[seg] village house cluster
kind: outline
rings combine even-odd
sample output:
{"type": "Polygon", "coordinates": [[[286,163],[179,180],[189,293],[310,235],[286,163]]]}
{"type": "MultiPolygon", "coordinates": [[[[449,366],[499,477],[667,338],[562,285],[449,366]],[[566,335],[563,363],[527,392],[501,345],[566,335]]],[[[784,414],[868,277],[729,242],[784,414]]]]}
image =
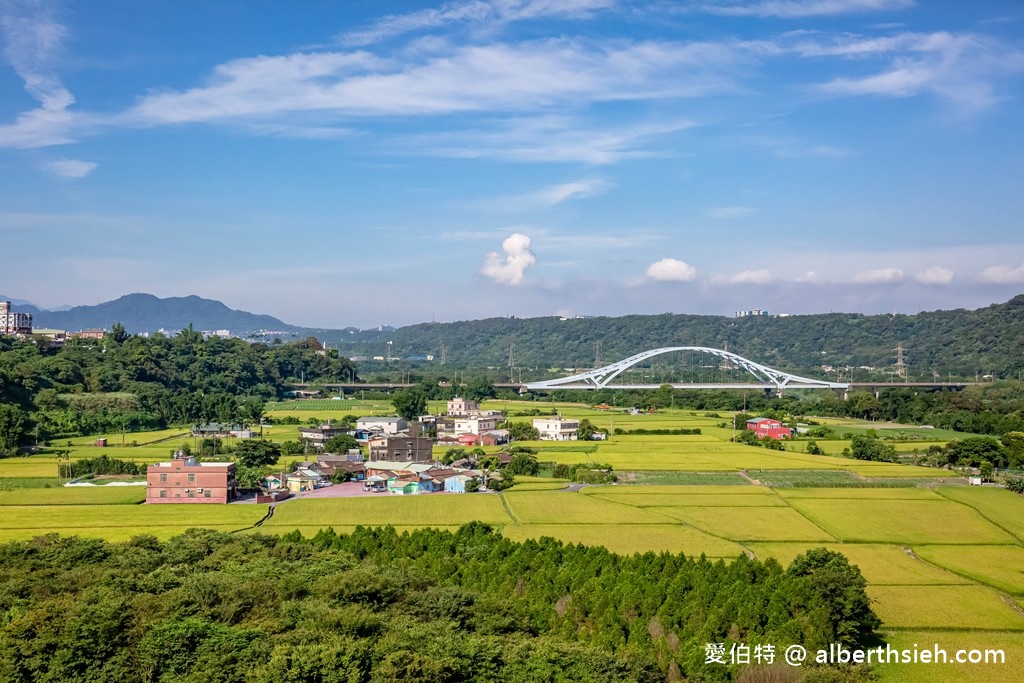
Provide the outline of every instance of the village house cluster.
{"type": "MultiPolygon", "coordinates": [[[[340,479],[362,482],[366,491],[404,495],[441,492],[463,493],[487,486],[489,479],[500,478],[500,473],[479,469],[476,459],[464,458],[449,464],[438,463],[434,456],[435,445],[465,448],[502,445],[509,442],[509,430],[497,428],[506,420],[502,411],[482,410],[477,402],[458,397],[448,401],[445,413],[439,416],[427,415],[414,422],[392,416],[370,416],[357,418],[354,430],[330,422],[318,426],[298,428],[298,434],[310,450],[305,461],[297,463],[293,470],[268,476],[261,482],[267,498],[272,499],[322,488],[340,479]],[[331,439],[341,435],[352,435],[361,446],[346,453],[326,453],[326,446],[331,439]]],[[[236,498],[235,464],[231,463],[202,463],[182,453],[170,461],[151,465],[147,472],[147,503],[226,503],[236,498]]],[[[546,417],[532,420],[542,440],[573,440],[577,438],[579,420],[560,417],[546,417]]],[[[211,423],[193,428],[193,436],[205,438],[252,438],[256,434],[238,425],[211,423]]],[[[503,466],[512,459],[508,452],[487,455],[503,466]]]]}

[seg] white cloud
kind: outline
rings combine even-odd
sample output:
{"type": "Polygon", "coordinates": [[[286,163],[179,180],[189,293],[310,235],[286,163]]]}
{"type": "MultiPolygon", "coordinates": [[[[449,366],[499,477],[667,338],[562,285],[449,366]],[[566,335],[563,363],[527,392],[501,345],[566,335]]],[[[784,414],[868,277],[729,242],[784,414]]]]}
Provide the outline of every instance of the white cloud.
{"type": "Polygon", "coordinates": [[[434,155],[461,158],[492,158],[516,162],[578,162],[596,165],[610,164],[625,160],[656,156],[663,153],[652,148],[651,141],[692,127],[694,123],[686,121],[669,121],[658,124],[624,125],[614,129],[600,128],[566,116],[543,115],[502,121],[491,130],[483,129],[461,131],[396,140],[405,151],[417,150],[434,155]]]}
{"type": "Polygon", "coordinates": [[[406,14],[387,16],[366,29],[347,33],[340,37],[342,43],[349,45],[367,45],[391,37],[411,32],[440,27],[448,24],[465,22],[470,23],[490,22],[499,23],[553,16],[580,18],[586,17],[599,10],[611,8],[616,4],[614,0],[465,0],[461,2],[449,2],[436,9],[432,8],[406,14]]]}
{"type": "Polygon", "coordinates": [[[519,285],[523,283],[525,271],[536,262],[536,257],[530,249],[531,239],[527,236],[520,233],[514,233],[503,241],[502,248],[504,255],[492,251],[486,255],[483,267],[480,273],[500,284],[513,285],[519,285]]]}
{"type": "Polygon", "coordinates": [[[766,269],[751,269],[729,276],[720,276],[715,278],[715,281],[728,284],[767,284],[774,281],[774,277],[770,270],[766,269]]]}
{"type": "Polygon", "coordinates": [[[1014,268],[1004,265],[996,265],[987,268],[980,273],[978,279],[983,282],[998,284],[1020,284],[1024,283],[1024,262],[1021,266],[1014,268]]]}
{"type": "Polygon", "coordinates": [[[42,106],[19,115],[13,124],[0,125],[0,146],[25,148],[38,147],[69,142],[68,132],[73,116],[67,111],[76,99],[62,84],[53,65],[66,37],[66,28],[55,19],[56,10],[48,1],[0,3],[0,31],[5,43],[4,56],[24,83],[25,89],[42,106]]]}
{"type": "Polygon", "coordinates": [[[915,278],[919,283],[927,285],[948,285],[953,281],[955,273],[951,270],[940,266],[932,266],[918,273],[915,278]]]}
{"type": "Polygon", "coordinates": [[[712,209],[708,211],[708,216],[717,219],[732,219],[747,216],[754,213],[754,209],[747,207],[721,207],[712,209]]]}
{"type": "Polygon", "coordinates": [[[903,9],[914,5],[914,0],[763,0],[756,2],[729,0],[720,0],[716,2],[709,2],[697,5],[696,9],[710,13],[731,16],[746,16],[792,18],[876,11],[889,11],[903,9]]]}
{"type": "Polygon", "coordinates": [[[98,165],[97,163],[71,159],[63,159],[50,162],[45,165],[48,171],[59,177],[75,179],[83,178],[90,174],[98,165]]]}
{"type": "Polygon", "coordinates": [[[537,199],[543,204],[552,206],[571,199],[578,199],[587,198],[603,192],[610,186],[609,182],[598,179],[589,179],[557,185],[541,191],[536,194],[537,199]]]}
{"type": "Polygon", "coordinates": [[[814,283],[819,282],[819,278],[818,274],[814,271],[808,271],[802,275],[795,278],[795,282],[806,283],[814,283]]]}
{"type": "Polygon", "coordinates": [[[351,116],[395,115],[404,117],[486,111],[524,111],[606,101],[648,100],[675,97],[698,97],[735,88],[726,72],[746,55],[732,44],[635,41],[600,43],[569,39],[549,39],[511,44],[463,45],[416,62],[382,59],[364,51],[304,53],[238,59],[217,66],[207,85],[180,92],[155,93],[143,99],[126,117],[129,122],[156,124],[226,120],[243,117],[257,118],[304,112],[351,116]]]}
{"type": "Polygon", "coordinates": [[[831,95],[848,96],[871,95],[903,98],[928,93],[946,100],[965,113],[972,113],[990,107],[1001,99],[993,83],[1002,74],[1024,72],[1024,51],[986,36],[937,32],[928,34],[908,33],[882,38],[843,37],[828,44],[810,41],[801,42],[793,49],[807,57],[836,56],[852,58],[871,58],[892,57],[886,69],[861,77],[838,77],[817,87],[820,92],[831,95]]]}
{"type": "Polygon", "coordinates": [[[680,260],[672,258],[665,258],[651,264],[647,269],[645,273],[647,278],[658,281],[675,281],[680,282],[691,281],[695,279],[697,275],[697,270],[692,266],[680,260]]]}
{"type": "Polygon", "coordinates": [[[904,273],[901,269],[895,268],[885,268],[881,269],[874,269],[857,272],[852,278],[852,282],[858,284],[877,284],[901,282],[904,278],[904,273]]]}

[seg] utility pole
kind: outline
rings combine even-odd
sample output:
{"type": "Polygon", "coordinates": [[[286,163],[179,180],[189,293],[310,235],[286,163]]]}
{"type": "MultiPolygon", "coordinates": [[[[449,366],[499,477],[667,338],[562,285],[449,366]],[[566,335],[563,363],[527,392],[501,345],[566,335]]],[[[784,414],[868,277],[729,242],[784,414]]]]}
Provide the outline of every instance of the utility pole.
{"type": "Polygon", "coordinates": [[[594,368],[601,368],[601,341],[599,340],[595,342],[595,355],[594,368]]]}
{"type": "Polygon", "coordinates": [[[442,344],[441,348],[440,357],[440,363],[443,367],[447,362],[447,345],[442,344]]]}
{"type": "Polygon", "coordinates": [[[509,355],[508,364],[510,371],[510,378],[509,382],[514,384],[514,343],[509,343],[509,355]]]}

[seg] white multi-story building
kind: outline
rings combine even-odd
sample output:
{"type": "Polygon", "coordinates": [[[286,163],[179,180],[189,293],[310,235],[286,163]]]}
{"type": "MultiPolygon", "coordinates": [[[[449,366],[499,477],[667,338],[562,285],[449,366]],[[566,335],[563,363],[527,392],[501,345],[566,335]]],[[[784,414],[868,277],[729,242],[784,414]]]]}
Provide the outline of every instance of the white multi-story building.
{"type": "Polygon", "coordinates": [[[10,335],[21,334],[32,334],[32,315],[30,314],[11,311],[11,301],[0,302],[0,334],[10,335]]]}
{"type": "Polygon", "coordinates": [[[454,421],[454,428],[453,432],[456,434],[473,434],[478,435],[488,431],[495,430],[499,422],[502,421],[502,416],[500,415],[489,415],[466,417],[457,417],[454,421]]]}
{"type": "Polygon", "coordinates": [[[456,397],[447,402],[447,406],[446,415],[453,417],[467,416],[479,411],[479,403],[475,401],[465,399],[461,397],[456,397]]]}
{"type": "Polygon", "coordinates": [[[540,439],[559,441],[577,440],[577,431],[579,428],[579,419],[558,417],[538,418],[533,419],[532,423],[534,428],[538,430],[540,439]]]}

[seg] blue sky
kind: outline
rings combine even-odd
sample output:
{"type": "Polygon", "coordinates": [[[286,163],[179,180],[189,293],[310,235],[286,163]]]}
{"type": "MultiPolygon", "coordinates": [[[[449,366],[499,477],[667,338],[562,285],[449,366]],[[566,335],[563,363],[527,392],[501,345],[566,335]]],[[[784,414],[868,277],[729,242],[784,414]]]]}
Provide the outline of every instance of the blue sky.
{"type": "Polygon", "coordinates": [[[343,327],[517,315],[611,315],[670,312],[726,314],[753,307],[778,312],[902,312],[988,305],[1024,292],[1024,6],[1019,2],[939,0],[452,0],[448,2],[210,1],[0,0],[0,231],[5,247],[0,292],[47,307],[96,303],[138,290],[166,297],[196,294],[300,325],[343,327]]]}

